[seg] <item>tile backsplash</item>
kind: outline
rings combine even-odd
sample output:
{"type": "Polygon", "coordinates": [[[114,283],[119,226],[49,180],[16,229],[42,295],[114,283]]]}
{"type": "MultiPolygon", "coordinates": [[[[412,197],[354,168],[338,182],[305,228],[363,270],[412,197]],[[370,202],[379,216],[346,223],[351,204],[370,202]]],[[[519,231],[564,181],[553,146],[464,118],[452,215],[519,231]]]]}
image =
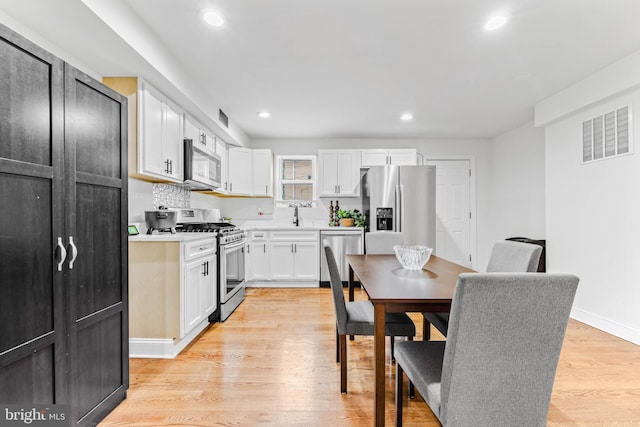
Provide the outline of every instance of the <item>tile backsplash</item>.
{"type": "Polygon", "coordinates": [[[191,208],[191,191],[183,186],[172,184],[164,184],[154,183],[152,190],[154,208],[157,209],[161,206],[177,208],[191,208]]]}

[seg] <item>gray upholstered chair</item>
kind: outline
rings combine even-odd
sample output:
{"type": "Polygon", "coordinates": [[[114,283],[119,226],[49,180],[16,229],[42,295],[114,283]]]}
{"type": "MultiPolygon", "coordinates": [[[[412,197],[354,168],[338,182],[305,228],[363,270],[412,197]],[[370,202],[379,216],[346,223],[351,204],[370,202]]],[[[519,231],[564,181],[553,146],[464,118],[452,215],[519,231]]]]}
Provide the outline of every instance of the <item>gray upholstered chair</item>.
{"type": "Polygon", "coordinates": [[[575,275],[538,273],[464,273],[459,276],[453,299],[447,341],[425,341],[401,342],[396,345],[396,426],[402,425],[403,371],[408,376],[443,426],[545,426],[555,374],[569,316],[579,279],[575,275]]]}
{"type": "MultiPolygon", "coordinates": [[[[332,291],[336,318],[337,346],[336,361],[340,363],[341,371],[341,393],[347,393],[347,364],[346,335],[359,335],[374,336],[374,309],[372,303],[367,300],[346,302],[338,268],[329,242],[325,239],[323,244],[330,275],[330,284],[332,291]]],[[[392,356],[393,354],[393,337],[398,336],[404,336],[411,341],[416,333],[415,323],[404,313],[387,313],[386,318],[386,325],[385,334],[392,338],[392,356]]]]}
{"type": "Polygon", "coordinates": [[[383,231],[378,232],[369,232],[365,233],[365,253],[370,254],[394,254],[393,245],[404,245],[404,237],[402,232],[383,231]]]}
{"type": "MultiPolygon", "coordinates": [[[[495,242],[486,270],[488,272],[533,272],[537,271],[539,261],[542,250],[541,246],[534,244],[506,240],[495,242]]],[[[435,328],[446,337],[449,320],[449,313],[423,313],[423,340],[428,340],[430,337],[430,330],[429,325],[433,324],[435,328]]]]}

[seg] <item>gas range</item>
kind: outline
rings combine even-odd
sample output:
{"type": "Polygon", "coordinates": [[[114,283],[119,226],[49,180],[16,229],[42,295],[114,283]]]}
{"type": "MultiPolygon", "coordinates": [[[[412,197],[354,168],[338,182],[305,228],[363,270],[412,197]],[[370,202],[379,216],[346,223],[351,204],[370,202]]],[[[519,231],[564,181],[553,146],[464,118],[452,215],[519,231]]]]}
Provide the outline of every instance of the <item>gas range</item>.
{"type": "Polygon", "coordinates": [[[176,232],[214,233],[218,240],[218,245],[224,245],[240,241],[246,239],[247,235],[245,231],[230,223],[219,221],[219,211],[215,210],[189,209],[178,209],[177,224],[175,228],[176,232]],[[213,219],[211,222],[205,219],[213,219]]]}

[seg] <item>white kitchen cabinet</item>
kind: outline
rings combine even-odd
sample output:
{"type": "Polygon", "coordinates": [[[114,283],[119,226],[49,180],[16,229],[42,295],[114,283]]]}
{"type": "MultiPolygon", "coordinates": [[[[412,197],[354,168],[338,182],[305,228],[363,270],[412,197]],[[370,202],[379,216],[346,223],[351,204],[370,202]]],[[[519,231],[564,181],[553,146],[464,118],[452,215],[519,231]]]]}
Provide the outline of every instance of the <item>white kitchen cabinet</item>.
{"type": "Polygon", "coordinates": [[[220,139],[216,139],[216,148],[215,152],[221,159],[221,186],[213,191],[220,194],[227,194],[229,185],[228,178],[228,148],[227,144],[220,139]]]}
{"type": "Polygon", "coordinates": [[[365,167],[385,165],[414,165],[418,164],[418,155],[416,149],[367,149],[365,150],[361,150],[361,167],[365,167]]]}
{"type": "Polygon", "coordinates": [[[228,194],[235,195],[242,195],[249,196],[252,192],[252,174],[251,172],[252,158],[251,150],[244,147],[228,146],[228,161],[227,165],[228,181],[229,185],[228,194]]]}
{"type": "Polygon", "coordinates": [[[295,266],[294,273],[295,279],[302,280],[319,280],[319,265],[318,261],[319,257],[319,244],[317,240],[315,241],[294,242],[294,262],[295,266]]]}
{"type": "Polygon", "coordinates": [[[267,245],[268,245],[268,232],[264,231],[251,231],[249,234],[249,250],[247,256],[247,281],[255,280],[253,281],[268,280],[270,277],[270,263],[267,245]]]}
{"type": "Polygon", "coordinates": [[[273,157],[272,150],[268,149],[251,149],[252,159],[252,196],[269,197],[273,197],[273,157]]]}
{"type": "Polygon", "coordinates": [[[319,197],[356,197],[360,196],[360,153],[356,150],[319,150],[319,197]]]}
{"type": "Polygon", "coordinates": [[[292,280],[296,278],[295,262],[294,243],[290,242],[278,242],[270,242],[269,249],[272,261],[273,259],[270,280],[292,280]]]}
{"type": "Polygon", "coordinates": [[[217,285],[216,240],[210,237],[186,241],[159,241],[131,240],[129,244],[129,285],[130,303],[129,320],[131,357],[174,357],[208,325],[208,316],[214,312],[217,306],[217,285]]]}
{"type": "Polygon", "coordinates": [[[307,230],[303,231],[270,231],[269,245],[271,258],[271,280],[319,280],[319,266],[318,262],[319,244],[318,232],[314,230],[307,230]]]}
{"type": "Polygon", "coordinates": [[[214,153],[216,152],[216,139],[213,133],[207,129],[201,124],[185,113],[184,118],[184,139],[190,139],[202,149],[207,152],[214,153]]]}
{"type": "Polygon", "coordinates": [[[183,111],[157,90],[145,82],[139,80],[138,101],[138,148],[137,169],[138,173],[152,177],[177,182],[183,182],[183,111]]]}
{"type": "Polygon", "coordinates": [[[183,289],[184,295],[183,299],[182,320],[183,329],[181,332],[181,337],[185,335],[196,327],[201,322],[206,319],[215,310],[216,300],[215,284],[216,280],[212,278],[216,275],[216,259],[215,255],[210,255],[191,262],[185,263],[183,268],[184,278],[183,289]]]}
{"type": "Polygon", "coordinates": [[[250,236],[250,248],[248,260],[248,280],[260,282],[281,282],[312,283],[315,287],[319,279],[319,234],[317,230],[272,230],[270,231],[251,231],[250,236]]]}

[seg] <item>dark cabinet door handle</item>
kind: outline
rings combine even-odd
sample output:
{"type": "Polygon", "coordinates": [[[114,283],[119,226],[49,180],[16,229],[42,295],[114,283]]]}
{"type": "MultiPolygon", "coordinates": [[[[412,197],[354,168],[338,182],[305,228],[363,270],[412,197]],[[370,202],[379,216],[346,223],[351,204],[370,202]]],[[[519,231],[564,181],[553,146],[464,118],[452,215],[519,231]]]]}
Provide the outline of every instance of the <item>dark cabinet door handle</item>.
{"type": "Polygon", "coordinates": [[[71,256],[71,258],[69,261],[69,270],[73,269],[73,265],[77,257],[78,253],[78,252],[77,248],[73,240],[73,236],[69,236],[69,244],[71,256]]]}
{"type": "Polygon", "coordinates": [[[62,237],[58,237],[57,240],[56,254],[57,258],[56,263],[57,261],[57,271],[62,271],[62,267],[67,256],[67,252],[64,246],[62,241],[62,237]]]}

